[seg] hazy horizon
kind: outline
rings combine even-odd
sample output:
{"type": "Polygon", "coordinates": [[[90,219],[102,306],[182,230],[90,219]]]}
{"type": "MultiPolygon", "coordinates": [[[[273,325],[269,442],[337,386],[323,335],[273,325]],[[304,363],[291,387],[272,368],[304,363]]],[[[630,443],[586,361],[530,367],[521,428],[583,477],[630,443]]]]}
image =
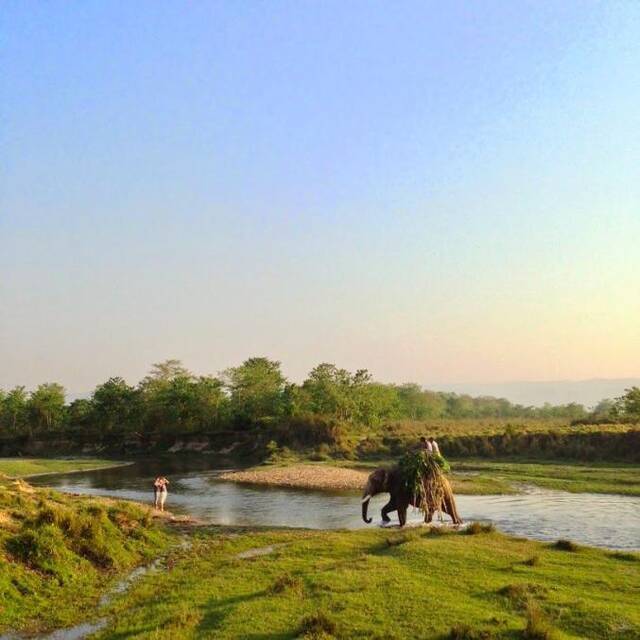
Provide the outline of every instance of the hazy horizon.
{"type": "Polygon", "coordinates": [[[139,381],[153,363],[175,356],[196,372],[213,374],[256,354],[282,361],[285,374],[296,381],[323,360],[353,370],[366,367],[378,380],[455,386],[504,385],[503,381],[623,379],[640,377],[640,250],[640,3],[419,3],[185,3],[140,1],[135,3],[5,2],[0,10],[1,119],[0,232],[0,388],[57,380],[74,393],[84,393],[114,374],[139,381]]]}

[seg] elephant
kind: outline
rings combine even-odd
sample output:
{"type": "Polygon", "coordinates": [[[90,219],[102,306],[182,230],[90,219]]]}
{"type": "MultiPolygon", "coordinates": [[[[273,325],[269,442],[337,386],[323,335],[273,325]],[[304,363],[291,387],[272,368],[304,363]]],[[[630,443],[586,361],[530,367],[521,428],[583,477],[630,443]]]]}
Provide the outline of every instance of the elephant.
{"type": "MultiPolygon", "coordinates": [[[[367,517],[368,507],[371,497],[380,493],[390,493],[390,500],[382,509],[381,513],[384,524],[390,522],[389,513],[397,510],[401,528],[406,524],[407,510],[409,506],[421,507],[414,495],[407,491],[404,485],[399,467],[395,466],[389,469],[381,467],[374,470],[369,476],[363,492],[362,503],[362,518],[367,523],[371,523],[373,519],[367,517]]],[[[457,511],[452,491],[447,480],[443,478],[447,489],[440,509],[451,517],[454,524],[459,525],[463,522],[457,511]]],[[[425,510],[425,522],[431,522],[434,512],[438,509],[438,505],[429,505],[425,510]]]]}

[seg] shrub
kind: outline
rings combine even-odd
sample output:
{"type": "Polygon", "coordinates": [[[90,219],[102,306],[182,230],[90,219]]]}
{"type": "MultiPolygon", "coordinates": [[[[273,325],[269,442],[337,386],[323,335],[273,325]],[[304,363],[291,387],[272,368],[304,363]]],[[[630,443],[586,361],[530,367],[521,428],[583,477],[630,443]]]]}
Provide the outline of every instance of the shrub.
{"type": "Polygon", "coordinates": [[[640,562],[640,556],[639,554],[620,552],[614,552],[610,554],[611,558],[624,561],[633,562],[640,562]]]}
{"type": "Polygon", "coordinates": [[[454,533],[452,529],[446,526],[438,526],[432,525],[427,528],[426,535],[437,536],[441,536],[450,535],[454,533]]]}
{"type": "Polygon", "coordinates": [[[420,535],[416,532],[404,532],[397,535],[387,538],[386,541],[387,546],[390,547],[399,546],[417,539],[420,535]]]}
{"type": "Polygon", "coordinates": [[[291,417],[280,422],[273,431],[274,438],[281,445],[301,449],[315,447],[326,444],[332,447],[339,445],[346,434],[344,425],[334,420],[311,414],[305,414],[291,417]]]}
{"type": "Polygon", "coordinates": [[[328,617],[324,612],[320,611],[315,614],[304,618],[303,618],[300,625],[300,635],[309,638],[314,638],[326,636],[333,636],[336,631],[336,623],[328,617]]]}
{"type": "Polygon", "coordinates": [[[482,523],[477,521],[470,523],[464,530],[465,535],[474,535],[486,533],[492,533],[496,531],[494,523],[482,523]]]}
{"type": "Polygon", "coordinates": [[[270,593],[281,593],[287,590],[298,591],[302,589],[302,583],[300,579],[289,574],[283,574],[282,576],[278,577],[270,589],[270,593]]]}
{"type": "Polygon", "coordinates": [[[323,443],[317,447],[315,451],[311,454],[310,459],[314,461],[325,461],[331,459],[331,449],[329,445],[325,443],[323,443]]]}
{"type": "Polygon", "coordinates": [[[529,583],[518,583],[507,585],[499,590],[498,593],[510,600],[512,604],[519,606],[524,606],[528,604],[533,596],[543,596],[547,593],[547,589],[541,585],[529,583]]]}
{"type": "Polygon", "coordinates": [[[579,546],[575,543],[571,541],[563,539],[560,539],[554,543],[553,547],[558,550],[570,552],[575,552],[579,551],[579,546]]]}
{"type": "Polygon", "coordinates": [[[553,640],[556,636],[549,624],[542,610],[536,602],[530,601],[527,607],[526,622],[526,626],[523,632],[523,640],[553,640]]]}

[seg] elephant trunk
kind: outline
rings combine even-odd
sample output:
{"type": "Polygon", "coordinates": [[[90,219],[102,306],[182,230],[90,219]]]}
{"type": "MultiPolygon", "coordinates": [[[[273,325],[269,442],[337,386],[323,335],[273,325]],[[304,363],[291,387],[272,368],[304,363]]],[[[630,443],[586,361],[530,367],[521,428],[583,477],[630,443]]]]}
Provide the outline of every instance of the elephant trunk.
{"type": "Polygon", "coordinates": [[[372,518],[367,518],[368,511],[368,507],[371,496],[369,493],[366,493],[362,500],[362,518],[364,522],[368,524],[372,522],[372,518]]]}
{"type": "Polygon", "coordinates": [[[373,493],[371,485],[371,481],[370,478],[362,493],[362,518],[367,524],[371,524],[372,518],[367,518],[367,512],[369,508],[369,502],[373,493]]]}

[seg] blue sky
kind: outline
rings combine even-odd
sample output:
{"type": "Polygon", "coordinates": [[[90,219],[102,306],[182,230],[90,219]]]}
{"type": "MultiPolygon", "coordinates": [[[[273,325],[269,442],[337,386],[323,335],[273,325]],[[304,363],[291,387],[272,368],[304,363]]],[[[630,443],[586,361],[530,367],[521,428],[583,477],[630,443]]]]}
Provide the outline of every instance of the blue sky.
{"type": "Polygon", "coordinates": [[[176,356],[197,372],[214,373],[253,354],[282,359],[286,374],[297,380],[320,361],[370,369],[379,379],[433,384],[638,376],[640,356],[640,249],[640,4],[628,2],[395,2],[25,2],[1,4],[0,203],[0,387],[58,379],[72,391],[85,391],[112,374],[138,380],[152,362],[176,356]]]}

